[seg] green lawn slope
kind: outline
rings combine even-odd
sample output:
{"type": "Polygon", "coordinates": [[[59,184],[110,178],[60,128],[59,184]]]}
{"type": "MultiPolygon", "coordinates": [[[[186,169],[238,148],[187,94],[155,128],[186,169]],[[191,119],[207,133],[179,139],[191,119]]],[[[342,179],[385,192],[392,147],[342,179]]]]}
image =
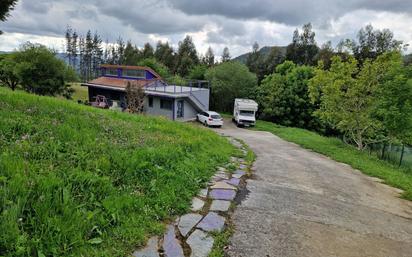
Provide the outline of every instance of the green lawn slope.
{"type": "Polygon", "coordinates": [[[149,235],[163,233],[163,222],[188,210],[191,199],[213,174],[216,166],[226,162],[234,150],[227,140],[206,129],[156,118],[121,113],[97,109],[54,98],[36,96],[0,88],[0,256],[127,256],[137,247],[142,246],[149,235]]]}
{"type": "Polygon", "coordinates": [[[402,189],[404,192],[403,196],[405,199],[412,200],[412,173],[409,169],[400,168],[365,152],[358,151],[355,147],[346,144],[337,138],[325,137],[313,132],[303,129],[279,126],[279,125],[273,123],[262,121],[257,121],[256,127],[253,129],[270,132],[288,141],[290,141],[300,145],[305,148],[309,149],[327,156],[337,161],[348,164],[368,175],[383,179],[389,185],[402,189]]]}

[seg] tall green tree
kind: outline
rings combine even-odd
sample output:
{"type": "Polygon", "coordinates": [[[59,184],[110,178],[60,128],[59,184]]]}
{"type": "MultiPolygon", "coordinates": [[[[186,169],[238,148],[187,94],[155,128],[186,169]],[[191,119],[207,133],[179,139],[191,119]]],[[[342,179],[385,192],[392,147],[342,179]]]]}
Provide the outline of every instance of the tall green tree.
{"type": "Polygon", "coordinates": [[[264,65],[265,65],[263,56],[259,50],[259,43],[255,42],[252,47],[252,51],[248,56],[246,61],[246,65],[249,69],[252,72],[256,74],[258,79],[258,83],[260,84],[260,83],[264,77],[264,71],[265,69],[264,65]]]}
{"type": "Polygon", "coordinates": [[[116,46],[115,49],[116,52],[115,57],[117,57],[117,60],[115,60],[115,64],[124,65],[125,61],[125,45],[124,41],[120,36],[117,40],[116,46]]]}
{"type": "MultiPolygon", "coordinates": [[[[12,9],[13,11],[15,4],[16,6],[17,0],[2,0],[0,3],[0,21],[4,22],[5,21],[6,21],[10,14],[9,14],[12,9]]],[[[0,29],[0,35],[3,33],[0,29]]]]}
{"type": "Polygon", "coordinates": [[[210,47],[208,47],[208,49],[204,57],[203,62],[203,63],[209,67],[213,66],[215,63],[215,56],[212,48],[210,47]]]}
{"type": "Polygon", "coordinates": [[[375,116],[382,124],[385,134],[389,141],[398,141],[402,143],[410,143],[412,128],[412,67],[404,65],[401,53],[394,51],[396,52],[389,52],[378,57],[374,63],[375,69],[377,70],[379,86],[376,93],[375,110],[375,116]]]}
{"type": "Polygon", "coordinates": [[[180,42],[179,43],[178,51],[177,52],[176,59],[175,72],[184,77],[188,75],[190,71],[195,65],[199,64],[199,59],[196,48],[190,36],[186,36],[184,40],[180,42]]]}
{"type": "Polygon", "coordinates": [[[154,50],[150,43],[145,43],[145,44],[142,50],[142,57],[143,59],[152,58],[154,57],[154,50]]]}
{"type": "Polygon", "coordinates": [[[331,64],[332,58],[335,54],[331,41],[328,41],[322,45],[318,53],[318,61],[322,61],[325,69],[329,69],[331,64]]]}
{"type": "Polygon", "coordinates": [[[174,70],[175,60],[175,54],[173,49],[169,44],[168,42],[164,43],[163,44],[160,40],[156,45],[156,49],[154,54],[157,61],[161,62],[162,63],[167,66],[170,71],[174,70]]]}
{"type": "Polygon", "coordinates": [[[229,112],[233,111],[234,98],[249,98],[252,93],[256,90],[257,82],[256,75],[250,72],[246,66],[238,62],[225,62],[208,69],[205,76],[207,80],[211,82],[211,108],[218,111],[229,112]]]}
{"type": "Polygon", "coordinates": [[[361,75],[357,61],[351,56],[348,61],[343,62],[340,57],[333,57],[331,66],[329,70],[325,70],[322,64],[316,69],[314,78],[310,81],[309,90],[312,102],[320,101],[320,107],[315,113],[321,120],[340,131],[347,138],[356,145],[359,150],[363,150],[374,136],[378,134],[378,132],[381,128],[380,124],[372,117],[373,105],[377,85],[374,71],[366,69],[361,75]],[[371,78],[369,82],[364,79],[371,78]]]}
{"type": "Polygon", "coordinates": [[[312,27],[311,23],[303,25],[301,34],[299,31],[297,28],[294,32],[293,35],[292,43],[287,46],[286,56],[286,60],[290,60],[297,64],[302,65],[312,65],[316,64],[317,60],[317,56],[319,49],[316,43],[315,38],[315,32],[312,31],[312,27]]]}
{"type": "Polygon", "coordinates": [[[372,25],[368,25],[360,29],[357,35],[357,40],[353,40],[347,39],[342,41],[340,44],[344,46],[352,52],[354,56],[357,60],[359,65],[362,65],[365,60],[369,59],[374,60],[380,55],[386,52],[396,51],[400,51],[404,46],[403,42],[395,39],[394,38],[393,32],[388,29],[378,30],[380,29],[374,29],[372,25]]]}
{"type": "Polygon", "coordinates": [[[324,70],[321,63],[316,70],[314,78],[310,81],[309,92],[313,102],[320,102],[320,107],[315,113],[318,117],[343,133],[350,142],[355,144],[360,151],[372,143],[405,138],[411,130],[411,100],[412,96],[411,79],[412,78],[410,68],[404,66],[400,54],[396,52],[389,52],[379,56],[376,60],[366,59],[361,66],[353,56],[344,61],[338,56],[333,57],[331,66],[329,70],[324,70]]]}
{"type": "Polygon", "coordinates": [[[124,64],[127,65],[137,65],[137,63],[141,60],[142,56],[141,58],[142,55],[139,49],[135,46],[133,46],[131,41],[129,40],[126,45],[124,53],[124,64]]]}
{"type": "Polygon", "coordinates": [[[277,66],[275,72],[264,79],[261,84],[258,90],[258,95],[257,99],[261,110],[263,119],[278,123],[283,125],[313,129],[319,129],[319,121],[312,116],[316,106],[310,101],[308,89],[309,80],[314,76],[314,69],[309,66],[298,66],[290,61],[287,61],[277,66]]]}
{"type": "Polygon", "coordinates": [[[230,52],[228,47],[226,47],[223,49],[222,56],[222,62],[226,62],[231,60],[231,57],[230,52]]]}
{"type": "Polygon", "coordinates": [[[271,74],[275,71],[276,66],[284,62],[285,57],[281,50],[277,47],[273,47],[270,52],[268,56],[266,58],[264,62],[264,69],[262,72],[263,77],[271,74]]]}

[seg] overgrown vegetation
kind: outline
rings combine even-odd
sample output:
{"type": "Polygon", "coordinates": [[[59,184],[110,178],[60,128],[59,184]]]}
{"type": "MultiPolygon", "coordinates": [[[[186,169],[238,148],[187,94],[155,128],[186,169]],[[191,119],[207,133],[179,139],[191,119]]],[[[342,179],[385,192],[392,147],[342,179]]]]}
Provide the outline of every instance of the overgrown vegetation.
{"type": "Polygon", "coordinates": [[[412,200],[412,171],[407,169],[403,169],[379,159],[374,155],[369,155],[368,152],[359,151],[354,147],[345,143],[341,140],[337,138],[325,137],[313,132],[304,129],[285,127],[268,122],[262,121],[258,121],[254,129],[266,131],[270,132],[288,141],[290,141],[300,145],[306,148],[325,155],[337,161],[345,163],[350,165],[354,168],[361,170],[365,174],[383,179],[387,184],[401,189],[405,191],[403,195],[404,199],[412,200]]]}
{"type": "Polygon", "coordinates": [[[13,92],[4,88],[0,88],[0,229],[0,256],[126,256],[134,249],[143,245],[149,234],[160,234],[163,229],[162,221],[170,219],[175,215],[188,211],[192,196],[209,180],[216,166],[228,161],[234,150],[227,140],[205,129],[198,133],[200,128],[161,119],[100,110],[53,98],[30,95],[20,91],[13,92]]]}

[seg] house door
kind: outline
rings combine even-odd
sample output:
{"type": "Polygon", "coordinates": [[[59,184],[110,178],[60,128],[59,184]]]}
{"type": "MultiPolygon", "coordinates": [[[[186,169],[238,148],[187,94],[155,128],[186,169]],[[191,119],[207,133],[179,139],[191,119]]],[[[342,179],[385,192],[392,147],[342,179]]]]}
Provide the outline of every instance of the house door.
{"type": "Polygon", "coordinates": [[[183,118],[184,116],[184,100],[179,100],[177,103],[177,118],[183,118]]]}

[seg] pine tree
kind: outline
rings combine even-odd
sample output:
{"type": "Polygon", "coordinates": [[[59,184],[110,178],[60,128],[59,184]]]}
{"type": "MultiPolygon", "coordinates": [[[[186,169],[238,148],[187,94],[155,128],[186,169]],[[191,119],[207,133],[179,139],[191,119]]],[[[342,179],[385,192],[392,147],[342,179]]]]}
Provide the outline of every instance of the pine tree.
{"type": "Polygon", "coordinates": [[[229,49],[230,48],[226,47],[223,49],[222,58],[222,62],[226,62],[231,60],[230,51],[229,53],[229,49]]]}
{"type": "Polygon", "coordinates": [[[74,31],[72,35],[72,44],[71,48],[72,62],[72,66],[74,70],[77,70],[78,67],[77,66],[78,48],[78,35],[76,31],[74,31]]]}
{"type": "Polygon", "coordinates": [[[183,77],[188,76],[189,72],[195,65],[199,64],[199,57],[198,57],[196,48],[190,36],[186,36],[184,40],[180,42],[179,43],[178,53],[177,53],[175,69],[174,71],[183,77]]]}
{"type": "Polygon", "coordinates": [[[215,58],[213,50],[211,47],[209,47],[203,59],[203,63],[209,67],[213,66],[215,63],[215,58]]]}
{"type": "Polygon", "coordinates": [[[174,51],[172,47],[170,47],[168,42],[164,43],[163,44],[160,40],[157,44],[156,49],[154,55],[157,61],[161,62],[163,64],[170,70],[174,70],[175,62],[175,60],[174,51]]]}
{"type": "Polygon", "coordinates": [[[92,43],[93,43],[92,52],[92,68],[91,73],[93,74],[93,78],[97,77],[99,74],[99,68],[102,63],[103,52],[102,45],[102,41],[99,35],[95,32],[92,43]]]}
{"type": "Polygon", "coordinates": [[[151,47],[150,43],[145,43],[144,47],[142,51],[142,57],[143,59],[152,58],[154,57],[154,50],[152,46],[151,47]]]}
{"type": "Polygon", "coordinates": [[[139,49],[135,46],[133,46],[130,40],[129,40],[126,45],[124,53],[124,64],[127,65],[137,65],[141,58],[141,54],[139,49]]]}
{"type": "Polygon", "coordinates": [[[66,41],[66,58],[68,59],[69,65],[73,67],[72,56],[73,51],[72,50],[73,45],[72,40],[72,36],[73,32],[71,28],[68,26],[66,29],[65,37],[66,41]]]}
{"type": "Polygon", "coordinates": [[[91,79],[92,77],[92,63],[93,49],[94,47],[93,42],[93,38],[90,30],[89,30],[86,35],[85,44],[85,49],[84,56],[86,68],[86,79],[87,81],[91,79]]]}
{"type": "Polygon", "coordinates": [[[85,57],[84,59],[85,53],[85,43],[84,38],[83,36],[79,36],[79,67],[80,79],[81,77],[82,81],[86,81],[86,72],[85,57]]]}
{"type": "Polygon", "coordinates": [[[124,65],[125,57],[125,45],[124,41],[120,36],[117,41],[117,47],[116,51],[117,61],[115,64],[124,65]]]}

